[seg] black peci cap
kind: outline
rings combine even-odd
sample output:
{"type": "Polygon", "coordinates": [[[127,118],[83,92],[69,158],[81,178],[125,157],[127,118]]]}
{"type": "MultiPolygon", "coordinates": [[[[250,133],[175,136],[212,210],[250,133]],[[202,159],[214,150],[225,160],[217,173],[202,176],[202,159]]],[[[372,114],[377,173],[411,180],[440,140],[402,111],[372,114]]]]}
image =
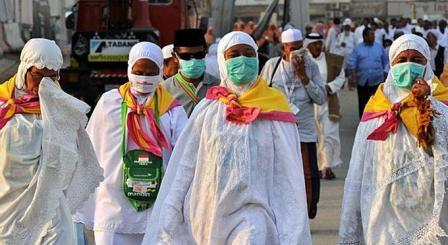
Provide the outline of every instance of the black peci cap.
{"type": "Polygon", "coordinates": [[[177,30],[175,33],[174,43],[174,47],[191,47],[202,46],[206,46],[206,43],[203,30],[199,29],[180,29],[182,30],[177,30]]]}

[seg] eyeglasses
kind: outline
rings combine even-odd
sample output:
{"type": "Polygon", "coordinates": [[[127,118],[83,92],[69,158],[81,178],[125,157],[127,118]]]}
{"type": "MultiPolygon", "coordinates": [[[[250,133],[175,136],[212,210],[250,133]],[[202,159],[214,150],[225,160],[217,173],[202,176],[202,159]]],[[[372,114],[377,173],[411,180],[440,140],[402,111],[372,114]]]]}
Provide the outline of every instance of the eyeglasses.
{"type": "Polygon", "coordinates": [[[206,54],[204,51],[200,51],[202,52],[190,53],[175,53],[178,57],[179,58],[183,60],[189,60],[194,58],[195,59],[201,59],[205,58],[206,54]]]}
{"type": "Polygon", "coordinates": [[[34,73],[30,71],[29,72],[29,73],[31,76],[33,80],[41,80],[45,77],[49,77],[50,79],[54,81],[58,81],[60,78],[59,72],[58,72],[55,74],[51,76],[46,76],[38,73],[34,73]]]}

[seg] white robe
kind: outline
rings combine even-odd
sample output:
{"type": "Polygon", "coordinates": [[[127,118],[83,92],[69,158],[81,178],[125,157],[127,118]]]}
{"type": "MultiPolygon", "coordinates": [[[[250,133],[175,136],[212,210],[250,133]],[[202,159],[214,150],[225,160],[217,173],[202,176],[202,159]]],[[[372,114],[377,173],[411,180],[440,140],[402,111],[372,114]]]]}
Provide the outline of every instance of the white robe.
{"type": "Polygon", "coordinates": [[[348,60],[357,44],[356,41],[355,36],[353,32],[349,32],[347,36],[345,30],[338,35],[336,42],[335,52],[334,53],[338,55],[344,56],[344,64],[347,64],[348,60]],[[340,46],[343,43],[345,43],[345,47],[340,46]]]}
{"type": "Polygon", "coordinates": [[[171,159],[142,244],[199,244],[203,245],[238,244],[311,244],[311,239],[308,221],[303,171],[300,150],[300,140],[295,124],[276,121],[257,120],[248,125],[242,125],[229,122],[224,118],[226,106],[220,102],[204,99],[196,107],[184,131],[180,137],[171,159]]]}
{"type": "Polygon", "coordinates": [[[52,82],[44,80],[40,83],[39,93],[42,115],[16,114],[0,131],[0,244],[75,244],[71,214],[75,212],[94,190],[102,179],[102,171],[98,163],[90,141],[84,129],[87,119],[86,114],[89,108],[86,104],[65,93],[52,82]]]}
{"type": "MultiPolygon", "coordinates": [[[[329,117],[328,102],[326,102],[322,105],[314,104],[315,110],[316,127],[318,136],[317,153],[319,169],[330,168],[337,167],[343,163],[340,156],[341,148],[339,130],[339,122],[330,120],[329,117]]],[[[338,94],[345,82],[345,73],[343,68],[340,73],[335,79],[327,84],[334,93],[338,94]]],[[[318,58],[312,58],[315,63],[319,66],[319,70],[323,79],[327,80],[327,64],[325,54],[323,52],[318,58]]]]}
{"type": "Polygon", "coordinates": [[[378,28],[380,29],[376,29],[374,33],[375,38],[375,42],[376,42],[382,46],[383,46],[383,40],[386,38],[387,34],[384,28],[378,28]]]}
{"type": "Polygon", "coordinates": [[[363,36],[362,34],[365,28],[365,26],[363,25],[358,26],[355,30],[354,34],[355,36],[356,44],[359,44],[363,42],[364,41],[363,36]]]}
{"type": "Polygon", "coordinates": [[[329,30],[325,44],[326,49],[331,53],[334,53],[336,48],[336,43],[337,37],[340,32],[340,28],[332,27],[329,30]]]}
{"type": "Polygon", "coordinates": [[[371,244],[448,244],[446,237],[442,239],[436,237],[445,235],[448,230],[448,200],[446,196],[448,169],[448,107],[431,98],[434,109],[442,114],[432,122],[436,132],[436,139],[433,148],[434,157],[428,156],[422,149],[417,147],[416,139],[400,121],[397,134],[390,134],[386,141],[375,141],[367,140],[368,135],[384,122],[384,118],[378,118],[360,123],[356,135],[348,174],[345,183],[339,235],[340,244],[355,244],[360,243],[371,244]]]}
{"type": "MultiPolygon", "coordinates": [[[[125,195],[122,188],[122,155],[120,147],[122,134],[121,121],[121,108],[122,98],[117,89],[104,93],[99,101],[92,115],[87,128],[87,131],[90,136],[100,164],[104,169],[104,180],[97,189],[95,193],[78,213],[74,216],[74,220],[85,224],[88,229],[98,232],[103,232],[96,239],[97,244],[107,244],[111,237],[106,234],[115,233],[134,234],[139,238],[145,231],[148,216],[153,208],[138,213],[134,207],[133,207],[125,195]]],[[[187,120],[187,116],[181,105],[168,111],[160,117],[160,125],[162,130],[173,148],[175,143],[187,120]]],[[[171,153],[163,150],[163,163],[165,169],[171,153]]],[[[137,149],[137,145],[132,141],[128,141],[128,150],[137,149]]],[[[143,126],[148,135],[153,138],[148,128],[146,121],[144,121],[143,126]]],[[[136,239],[130,238],[129,243],[136,239]]],[[[117,240],[114,244],[121,244],[117,240]]]]}

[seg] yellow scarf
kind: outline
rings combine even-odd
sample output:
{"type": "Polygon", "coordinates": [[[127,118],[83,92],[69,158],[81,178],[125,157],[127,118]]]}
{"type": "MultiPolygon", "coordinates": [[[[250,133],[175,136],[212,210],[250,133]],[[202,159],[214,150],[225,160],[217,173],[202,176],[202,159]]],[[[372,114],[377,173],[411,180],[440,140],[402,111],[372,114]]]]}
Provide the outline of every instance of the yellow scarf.
{"type": "MultiPolygon", "coordinates": [[[[385,140],[390,132],[396,132],[397,126],[396,116],[397,114],[408,130],[417,138],[418,127],[417,114],[417,108],[412,96],[410,95],[395,105],[391,103],[383,93],[383,84],[381,84],[375,94],[375,95],[370,98],[365,108],[361,121],[365,121],[382,116],[386,116],[386,121],[368,137],[369,139],[378,140],[385,140]]],[[[436,85],[436,89],[432,92],[432,97],[444,103],[448,103],[448,88],[443,85],[437,77],[433,77],[432,83],[436,85]]]]}
{"type": "Polygon", "coordinates": [[[15,75],[4,83],[0,85],[0,102],[7,104],[0,109],[0,129],[4,127],[9,120],[17,113],[28,114],[41,114],[39,100],[38,96],[26,95],[19,98],[14,98],[15,80],[16,75],[15,75]]]}
{"type": "Polygon", "coordinates": [[[254,86],[239,97],[226,88],[225,87],[217,86],[209,89],[207,93],[207,99],[217,99],[221,102],[227,105],[226,110],[226,119],[233,122],[242,123],[247,124],[258,118],[259,119],[273,120],[291,122],[296,122],[295,116],[291,112],[289,105],[284,95],[279,90],[268,87],[266,81],[259,77],[254,86]]]}

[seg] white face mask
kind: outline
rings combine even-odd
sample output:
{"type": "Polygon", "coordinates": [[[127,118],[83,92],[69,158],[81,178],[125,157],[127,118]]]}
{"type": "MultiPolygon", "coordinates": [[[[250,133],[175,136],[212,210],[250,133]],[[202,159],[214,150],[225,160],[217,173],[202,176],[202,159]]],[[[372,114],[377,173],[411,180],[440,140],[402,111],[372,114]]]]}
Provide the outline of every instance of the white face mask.
{"type": "Polygon", "coordinates": [[[139,93],[145,94],[152,93],[154,92],[157,86],[162,79],[162,75],[152,76],[146,76],[131,74],[129,74],[128,77],[131,84],[132,89],[139,93]]]}

